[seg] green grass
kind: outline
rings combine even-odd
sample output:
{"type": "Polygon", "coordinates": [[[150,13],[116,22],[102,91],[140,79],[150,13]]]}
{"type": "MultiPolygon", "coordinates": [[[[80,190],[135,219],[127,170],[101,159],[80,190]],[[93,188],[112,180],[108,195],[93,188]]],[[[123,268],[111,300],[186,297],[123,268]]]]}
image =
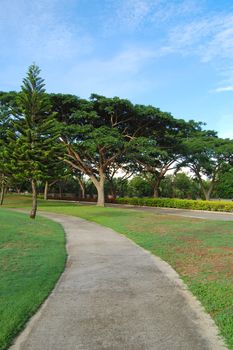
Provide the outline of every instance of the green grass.
{"type": "Polygon", "coordinates": [[[13,338],[22,328],[31,315],[33,315],[43,301],[48,295],[64,268],[66,257],[64,231],[60,225],[47,219],[39,217],[34,220],[29,219],[26,214],[11,212],[2,208],[0,211],[0,316],[0,350],[6,349],[10,344],[13,338]]]}
{"type": "MultiPolygon", "coordinates": [[[[207,311],[215,321],[219,328],[220,332],[226,340],[230,350],[233,349],[233,229],[233,223],[229,221],[210,221],[191,218],[187,218],[171,216],[157,215],[153,213],[136,210],[109,208],[99,208],[95,206],[86,206],[56,201],[47,202],[41,201],[40,204],[42,210],[76,216],[92,221],[111,228],[120,233],[123,234],[141,246],[169,263],[179,274],[193,293],[201,302],[207,311]]],[[[21,198],[12,196],[8,198],[6,205],[11,206],[22,206],[21,198]]],[[[23,198],[23,205],[28,207],[29,199],[23,198]]]]}

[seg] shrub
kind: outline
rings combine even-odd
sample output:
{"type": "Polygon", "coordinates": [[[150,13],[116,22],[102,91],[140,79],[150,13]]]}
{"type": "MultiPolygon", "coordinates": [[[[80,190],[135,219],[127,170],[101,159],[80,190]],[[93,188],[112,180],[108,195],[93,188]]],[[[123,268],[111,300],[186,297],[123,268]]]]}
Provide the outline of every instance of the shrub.
{"type": "Polygon", "coordinates": [[[201,210],[216,211],[229,212],[233,212],[233,203],[229,202],[219,201],[212,201],[194,200],[170,198],[139,198],[133,197],[135,198],[120,198],[116,199],[116,203],[120,204],[137,205],[143,206],[162,207],[174,208],[187,209],[201,210]]]}

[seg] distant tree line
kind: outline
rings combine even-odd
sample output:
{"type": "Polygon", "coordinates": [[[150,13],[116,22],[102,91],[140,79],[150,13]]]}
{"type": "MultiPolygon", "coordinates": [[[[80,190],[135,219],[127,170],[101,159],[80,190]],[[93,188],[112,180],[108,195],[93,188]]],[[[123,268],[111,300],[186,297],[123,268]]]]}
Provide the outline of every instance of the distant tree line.
{"type": "Polygon", "coordinates": [[[174,118],[170,113],[163,112],[157,107],[133,104],[128,100],[116,97],[110,98],[94,94],[87,100],[68,94],[46,94],[44,82],[40,75],[40,70],[34,63],[29,69],[19,92],[0,92],[0,166],[1,204],[3,203],[5,189],[10,187],[14,189],[27,188],[29,183],[33,201],[30,217],[34,218],[36,214],[38,190],[42,183],[45,199],[49,190],[62,183],[77,182],[81,198],[86,196],[88,187],[97,193],[97,205],[104,206],[106,195],[153,196],[172,196],[192,198],[200,196],[208,200],[214,192],[224,197],[232,193],[233,140],[219,138],[215,131],[203,129],[204,123],[174,118]],[[181,172],[184,167],[190,168],[191,178],[181,172]]]}
{"type": "MultiPolygon", "coordinates": [[[[96,200],[97,196],[97,190],[91,181],[86,178],[82,180],[82,188],[75,177],[69,175],[69,176],[61,178],[49,183],[49,194],[45,194],[46,185],[44,181],[39,181],[37,185],[39,193],[44,196],[44,199],[51,198],[59,199],[82,200],[96,200]]],[[[183,172],[177,172],[179,173],[166,175],[161,181],[159,190],[161,198],[199,199],[205,199],[198,180],[190,175],[183,172]]],[[[106,200],[110,202],[114,201],[117,197],[153,197],[153,189],[147,179],[140,175],[136,175],[131,178],[115,177],[111,183],[106,179],[104,189],[106,196],[106,200]]],[[[220,178],[212,193],[212,197],[215,199],[233,199],[233,171],[228,171],[230,172],[220,174],[220,178]]],[[[8,183],[10,190],[19,193],[29,193],[31,190],[29,181],[21,181],[17,183],[16,182],[8,183]]],[[[208,180],[204,181],[205,187],[209,187],[208,180]]]]}

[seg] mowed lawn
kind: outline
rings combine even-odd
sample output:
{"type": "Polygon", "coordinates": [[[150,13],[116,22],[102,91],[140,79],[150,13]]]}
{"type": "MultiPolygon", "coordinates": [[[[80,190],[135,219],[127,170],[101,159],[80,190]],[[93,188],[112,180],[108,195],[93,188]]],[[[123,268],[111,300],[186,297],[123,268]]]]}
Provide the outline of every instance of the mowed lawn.
{"type": "MultiPolygon", "coordinates": [[[[163,215],[157,215],[150,212],[135,210],[112,208],[100,208],[93,206],[80,205],[56,201],[40,201],[40,209],[43,210],[77,216],[90,220],[109,227],[126,236],[141,246],[169,263],[179,274],[215,321],[219,328],[221,333],[225,338],[230,349],[233,349],[233,222],[216,221],[212,221],[163,215]]],[[[23,197],[23,201],[18,197],[10,196],[5,205],[13,206],[30,205],[30,199],[23,197]]]]}
{"type": "Polygon", "coordinates": [[[64,231],[60,225],[47,219],[39,217],[35,220],[29,219],[27,215],[13,212],[1,208],[0,211],[0,350],[6,349],[10,344],[13,338],[22,328],[25,323],[29,318],[37,309],[50,292],[64,268],[66,257],[64,231]]]}

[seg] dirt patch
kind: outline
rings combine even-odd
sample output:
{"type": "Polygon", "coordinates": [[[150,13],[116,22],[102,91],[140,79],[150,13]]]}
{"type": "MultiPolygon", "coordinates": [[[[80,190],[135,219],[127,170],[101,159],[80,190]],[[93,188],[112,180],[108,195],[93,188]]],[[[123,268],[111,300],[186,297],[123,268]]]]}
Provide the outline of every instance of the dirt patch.
{"type": "Polygon", "coordinates": [[[220,247],[218,252],[214,251],[212,247],[203,247],[202,242],[199,240],[192,237],[183,237],[179,239],[187,243],[187,245],[180,247],[173,247],[173,250],[177,256],[176,265],[177,270],[184,276],[195,275],[202,273],[206,273],[206,278],[211,280],[215,280],[219,278],[219,274],[222,274],[229,277],[229,278],[233,278],[233,247],[220,247]],[[182,260],[180,257],[182,254],[182,260]]]}
{"type": "Polygon", "coordinates": [[[0,249],[12,249],[16,248],[19,249],[30,249],[35,248],[39,246],[39,244],[31,243],[33,244],[23,242],[21,241],[17,241],[15,242],[7,242],[0,244],[0,249]]]}

